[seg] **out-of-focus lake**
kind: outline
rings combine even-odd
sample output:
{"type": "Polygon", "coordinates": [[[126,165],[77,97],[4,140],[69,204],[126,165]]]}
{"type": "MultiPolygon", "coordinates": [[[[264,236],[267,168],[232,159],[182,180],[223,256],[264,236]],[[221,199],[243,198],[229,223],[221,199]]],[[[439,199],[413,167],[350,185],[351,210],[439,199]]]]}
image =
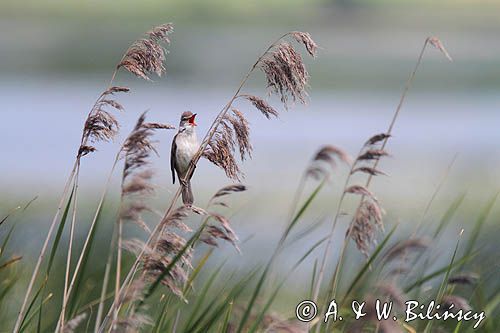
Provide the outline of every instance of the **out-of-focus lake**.
{"type": "MultiPolygon", "coordinates": [[[[465,188],[479,181],[485,186],[498,186],[498,172],[500,164],[499,130],[500,118],[500,96],[491,93],[483,94],[477,92],[468,94],[410,92],[394,130],[388,149],[392,156],[381,165],[392,176],[383,180],[385,191],[405,192],[410,196],[418,195],[418,190],[431,188],[441,176],[454,155],[459,154],[452,173],[465,188]]],[[[2,125],[0,136],[0,150],[2,154],[0,178],[4,195],[29,192],[47,195],[57,195],[71,166],[80,139],[83,122],[96,97],[106,84],[104,80],[76,80],[60,77],[47,80],[40,79],[0,81],[2,125]]],[[[254,150],[253,159],[245,162],[246,183],[256,186],[257,191],[285,192],[294,188],[310,157],[322,144],[332,144],[344,149],[353,155],[370,135],[385,131],[398,102],[401,88],[396,86],[394,91],[385,93],[311,91],[309,104],[282,111],[279,120],[268,121],[248,104],[240,103],[237,107],[244,111],[251,124],[254,150]]],[[[201,138],[219,110],[229,98],[234,88],[212,90],[202,86],[173,86],[154,84],[132,84],[132,93],[117,97],[127,110],[118,116],[121,126],[120,137],[113,143],[98,144],[98,152],[84,159],[82,169],[82,185],[91,187],[100,186],[105,178],[118,147],[125,134],[130,131],[140,113],[148,109],[148,120],[177,125],[179,114],[186,109],[198,113],[198,133],[201,138]]],[[[174,130],[157,135],[160,158],[154,161],[161,187],[169,188],[169,149],[174,130]]],[[[212,188],[226,182],[221,171],[203,161],[197,171],[197,187],[212,188]]],[[[266,91],[250,88],[250,92],[263,95],[266,91]]],[[[281,108],[278,101],[271,99],[275,106],[281,108]]]]}
{"type": "MultiPolygon", "coordinates": [[[[419,91],[417,78],[417,91],[409,93],[387,148],[391,155],[381,163],[381,167],[389,176],[378,177],[373,183],[372,189],[387,211],[386,219],[390,225],[399,222],[407,229],[416,224],[435,190],[446,174],[446,180],[426,217],[426,222],[436,225],[454,198],[467,191],[466,200],[439,245],[451,249],[460,229],[470,232],[478,211],[500,186],[500,152],[498,127],[500,123],[500,96],[490,93],[432,93],[419,91]],[[446,170],[456,156],[450,172],[446,170]]],[[[401,86],[390,92],[345,92],[311,91],[309,104],[282,111],[279,119],[270,121],[248,104],[236,104],[250,120],[254,159],[243,162],[249,191],[232,200],[230,214],[236,231],[242,240],[252,238],[242,246],[245,265],[266,256],[274,247],[288,215],[290,204],[301,175],[315,151],[323,144],[333,144],[354,155],[369,136],[386,130],[400,96],[401,86]]],[[[2,124],[0,134],[0,152],[1,216],[37,195],[38,199],[20,219],[12,244],[22,244],[28,238],[33,246],[28,249],[15,245],[11,250],[20,251],[27,256],[36,256],[74,159],[86,114],[107,82],[103,79],[74,80],[67,77],[35,78],[0,81],[2,124]]],[[[80,176],[79,221],[76,235],[82,241],[120,143],[133,126],[140,113],[148,109],[148,120],[177,125],[180,112],[187,110],[198,113],[198,131],[201,138],[219,110],[233,93],[234,87],[212,89],[202,86],[133,82],[131,94],[116,97],[127,110],[118,116],[122,130],[115,142],[97,144],[98,151],[83,159],[80,176]]],[[[298,229],[302,230],[325,216],[325,224],[308,237],[297,242],[288,250],[299,255],[327,233],[347,171],[340,166],[329,185],[314,202],[298,229]]],[[[159,157],[153,157],[153,166],[157,173],[155,180],[158,190],[153,206],[160,211],[164,209],[176,187],[171,184],[169,161],[170,146],[175,130],[157,134],[159,157]]],[[[221,171],[203,159],[197,169],[193,182],[197,205],[202,207],[216,190],[230,182],[221,171]]],[[[108,206],[115,213],[119,190],[120,168],[113,179],[108,206]]],[[[341,244],[344,231],[337,231],[334,242],[341,244]]],[[[265,90],[252,87],[248,92],[265,95],[265,90]]],[[[344,209],[348,211],[357,202],[348,200],[344,209]]],[[[112,216],[105,226],[106,230],[112,226],[112,216]]],[[[234,264],[242,263],[234,252],[234,264]]],[[[281,108],[278,102],[271,97],[274,106],[281,108]]]]}

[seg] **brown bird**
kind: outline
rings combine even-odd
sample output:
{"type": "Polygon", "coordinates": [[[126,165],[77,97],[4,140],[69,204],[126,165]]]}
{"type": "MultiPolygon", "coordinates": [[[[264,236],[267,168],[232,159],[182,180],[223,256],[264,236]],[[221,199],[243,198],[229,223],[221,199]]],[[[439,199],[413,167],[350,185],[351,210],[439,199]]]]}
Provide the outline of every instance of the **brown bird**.
{"type": "Polygon", "coordinates": [[[194,203],[194,199],[191,187],[190,179],[185,179],[188,170],[192,161],[192,159],[199,149],[199,145],[195,129],[196,124],[195,119],[196,115],[189,111],[187,111],[182,113],[179,126],[179,129],[172,142],[171,155],[170,161],[172,174],[173,183],[175,184],[175,173],[176,173],[182,188],[182,199],[184,204],[190,206],[194,203]]]}

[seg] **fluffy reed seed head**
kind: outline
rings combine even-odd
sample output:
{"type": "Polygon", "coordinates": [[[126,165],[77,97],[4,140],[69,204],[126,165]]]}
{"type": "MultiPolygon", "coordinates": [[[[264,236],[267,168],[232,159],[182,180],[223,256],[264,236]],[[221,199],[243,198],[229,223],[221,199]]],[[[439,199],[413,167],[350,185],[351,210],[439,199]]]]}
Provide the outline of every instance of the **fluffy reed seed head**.
{"type": "Polygon", "coordinates": [[[479,277],[477,274],[473,273],[461,273],[463,274],[459,274],[452,276],[448,279],[448,283],[450,284],[463,285],[474,285],[477,281],[479,277]]]}
{"type": "Polygon", "coordinates": [[[278,118],[279,114],[270,104],[261,98],[253,95],[241,95],[244,97],[252,103],[254,107],[258,109],[267,119],[271,119],[271,116],[278,118]]]}
{"type": "Polygon", "coordinates": [[[150,77],[153,73],[160,77],[164,74],[166,70],[164,65],[165,57],[167,52],[163,46],[163,44],[170,45],[170,39],[168,37],[173,30],[173,24],[167,23],[158,26],[147,32],[146,31],[145,37],[135,41],[127,51],[122,60],[117,66],[117,69],[124,68],[131,73],[150,82],[150,77]]]}
{"type": "Polygon", "coordinates": [[[371,246],[375,241],[375,232],[377,228],[382,228],[382,216],[383,212],[378,203],[369,198],[364,198],[361,203],[349,227],[346,232],[346,237],[350,237],[355,243],[360,252],[367,256],[371,246]]]}
{"type": "Polygon", "coordinates": [[[118,320],[112,326],[111,332],[116,333],[135,333],[143,331],[144,327],[148,326],[152,326],[154,322],[151,317],[143,313],[134,312],[130,314],[125,317],[118,320]]]}
{"type": "Polygon", "coordinates": [[[290,102],[298,102],[305,104],[308,96],[306,89],[309,75],[303,63],[301,55],[296,51],[290,43],[283,41],[265,56],[260,62],[259,67],[265,74],[268,88],[270,92],[278,95],[285,106],[287,108],[290,102]]]}
{"type": "Polygon", "coordinates": [[[146,197],[154,193],[154,187],[151,182],[153,176],[153,172],[149,167],[149,160],[152,152],[157,153],[152,140],[152,136],[157,129],[173,129],[173,126],[164,124],[146,122],[146,111],[139,118],[133,130],[126,140],[123,146],[124,157],[125,161],[122,178],[122,196],[124,200],[120,213],[120,218],[134,223],[147,231],[150,231],[142,218],[142,213],[151,210],[145,202],[146,197]]]}
{"type": "Polygon", "coordinates": [[[440,309],[442,311],[455,309],[456,310],[462,310],[465,312],[469,311],[472,309],[468,301],[462,297],[455,295],[444,295],[441,301],[441,305],[442,305],[440,309]]]}
{"type": "MultiPolygon", "coordinates": [[[[171,264],[172,260],[186,244],[185,239],[170,231],[166,231],[160,235],[157,245],[154,249],[138,239],[131,239],[123,242],[123,248],[136,256],[143,252],[141,263],[144,271],[146,280],[139,280],[138,289],[135,293],[127,296],[127,301],[138,301],[142,299],[146,285],[157,279],[167,268],[171,264]]],[[[171,269],[168,274],[162,277],[161,283],[167,287],[171,292],[179,297],[183,298],[182,291],[183,286],[187,280],[188,272],[191,267],[192,250],[187,250],[182,257],[171,269]]]]}
{"type": "Polygon", "coordinates": [[[313,158],[309,166],[306,171],[306,175],[315,179],[320,180],[329,177],[333,171],[338,167],[337,159],[347,165],[351,165],[352,161],[349,155],[343,150],[339,148],[332,145],[327,145],[320,148],[313,158]],[[326,169],[325,165],[330,166],[326,169]]]}
{"type": "MultiPolygon", "coordinates": [[[[307,94],[306,89],[309,76],[300,55],[289,42],[283,39],[271,47],[259,60],[255,65],[266,74],[267,85],[271,93],[277,93],[287,109],[290,100],[306,103],[307,94]]],[[[216,130],[203,153],[203,157],[224,170],[228,178],[239,180],[243,176],[234,154],[238,150],[242,161],[247,157],[251,157],[252,148],[249,137],[250,130],[248,122],[242,113],[233,107],[230,112],[226,112],[216,125],[216,130]]],[[[242,94],[237,96],[248,100],[267,118],[278,117],[278,111],[261,98],[253,95],[242,94]]],[[[309,54],[314,57],[317,50],[317,46],[308,33],[295,31],[287,34],[283,37],[290,37],[304,46],[309,54]]]]}
{"type": "Polygon", "coordinates": [[[266,314],[262,320],[262,331],[266,332],[283,333],[304,333],[308,332],[307,325],[301,322],[296,319],[284,319],[280,316],[274,313],[266,314]]]}
{"type": "Polygon", "coordinates": [[[377,292],[380,296],[384,296],[389,298],[389,301],[395,302],[396,305],[401,309],[405,307],[405,302],[406,298],[404,293],[396,284],[392,283],[381,283],[376,286],[377,292]]]}
{"type": "Polygon", "coordinates": [[[429,240],[422,238],[412,238],[405,240],[399,242],[394,245],[385,253],[384,258],[385,261],[392,261],[399,258],[406,256],[410,252],[424,251],[429,245],[429,240]]]}
{"type": "MultiPolygon", "coordinates": [[[[137,256],[144,251],[141,263],[145,273],[146,281],[141,281],[142,285],[141,290],[140,297],[142,297],[142,292],[147,284],[157,279],[169,266],[174,258],[183,250],[187,243],[186,239],[181,236],[180,232],[191,232],[192,230],[184,223],[184,219],[188,217],[192,209],[185,206],[181,206],[173,211],[160,222],[161,233],[153,246],[149,246],[142,241],[137,239],[128,240],[124,242],[124,248],[130,252],[137,256]]],[[[161,283],[169,289],[174,294],[183,299],[182,289],[187,280],[188,272],[192,267],[191,263],[192,257],[192,249],[188,249],[183,253],[181,258],[176,262],[167,275],[163,276],[161,283]]]]}
{"type": "Polygon", "coordinates": [[[247,157],[251,157],[252,147],[250,140],[250,131],[249,124],[245,117],[239,110],[232,108],[231,113],[223,116],[212,138],[209,142],[203,154],[203,156],[211,162],[225,171],[227,177],[238,181],[243,175],[238,165],[236,158],[234,155],[238,149],[242,162],[247,157]]]}
{"type": "Polygon", "coordinates": [[[453,61],[452,57],[450,55],[446,49],[441,41],[436,37],[429,37],[428,39],[429,43],[443,53],[443,54],[449,61],[453,61]]]}
{"type": "Polygon", "coordinates": [[[298,42],[303,44],[310,56],[315,57],[316,57],[317,53],[318,46],[309,33],[305,32],[295,31],[291,33],[292,37],[298,42]]]}
{"type": "MultiPolygon", "coordinates": [[[[382,217],[384,212],[374,194],[364,186],[360,185],[352,185],[345,189],[345,193],[360,195],[362,199],[353,219],[346,233],[346,237],[353,239],[358,249],[367,256],[372,243],[375,243],[375,232],[378,228],[383,230],[383,224],[382,217]]],[[[370,137],[365,143],[355,161],[351,171],[351,175],[355,173],[363,173],[371,176],[384,175],[386,174],[382,171],[370,165],[365,165],[362,163],[377,161],[382,157],[388,155],[387,151],[378,148],[378,145],[388,139],[390,135],[383,133],[370,137]]]]}
{"type": "Polygon", "coordinates": [[[63,328],[62,329],[62,333],[71,333],[76,332],[78,328],[83,322],[87,317],[87,313],[85,312],[78,315],[77,315],[65,323],[63,328]]]}
{"type": "Polygon", "coordinates": [[[123,106],[118,102],[112,98],[113,94],[118,93],[129,92],[129,88],[115,86],[117,87],[112,87],[103,92],[92,108],[86,120],[83,131],[82,138],[82,143],[78,151],[78,157],[82,157],[96,150],[96,148],[92,145],[87,144],[88,141],[95,143],[101,141],[108,141],[114,138],[118,132],[119,128],[119,124],[116,118],[109,110],[110,109],[120,111],[124,110],[123,106]]]}
{"type": "MultiPolygon", "coordinates": [[[[218,246],[217,240],[223,240],[228,242],[233,245],[238,252],[241,252],[237,244],[238,238],[236,234],[232,228],[228,219],[220,213],[210,212],[204,210],[196,207],[192,208],[197,214],[204,215],[210,218],[210,220],[206,228],[199,239],[205,243],[212,246],[218,246]]],[[[215,193],[209,201],[209,206],[214,204],[226,207],[229,205],[222,201],[220,199],[234,193],[242,192],[246,190],[246,186],[239,184],[234,184],[222,188],[215,193]]]]}

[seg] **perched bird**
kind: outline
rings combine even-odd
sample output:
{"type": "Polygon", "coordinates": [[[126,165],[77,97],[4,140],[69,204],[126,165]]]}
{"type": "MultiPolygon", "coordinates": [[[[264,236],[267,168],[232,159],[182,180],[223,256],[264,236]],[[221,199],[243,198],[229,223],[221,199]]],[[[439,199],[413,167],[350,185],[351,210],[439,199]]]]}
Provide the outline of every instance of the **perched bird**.
{"type": "Polygon", "coordinates": [[[179,126],[179,130],[173,139],[171,150],[171,167],[173,183],[175,184],[175,174],[176,172],[182,188],[182,199],[184,204],[190,206],[193,204],[194,200],[191,187],[190,179],[184,179],[191,164],[193,158],[199,148],[199,145],[195,129],[196,124],[195,119],[196,115],[189,111],[187,111],[182,113],[179,126]]]}

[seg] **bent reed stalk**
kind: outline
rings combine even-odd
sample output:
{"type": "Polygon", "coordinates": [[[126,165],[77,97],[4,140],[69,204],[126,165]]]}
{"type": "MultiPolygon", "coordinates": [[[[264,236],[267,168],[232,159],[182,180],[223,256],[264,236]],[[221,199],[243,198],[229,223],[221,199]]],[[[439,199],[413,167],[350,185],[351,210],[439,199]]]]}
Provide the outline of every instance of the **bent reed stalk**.
{"type": "MultiPolygon", "coordinates": [[[[451,61],[451,58],[441,42],[435,37],[429,37],[425,39],[413,70],[410,74],[396,109],[390,123],[386,133],[387,136],[382,140],[381,150],[383,152],[397,120],[409,90],[415,77],[417,71],[420,66],[423,56],[429,43],[438,49],[451,61]]],[[[343,204],[347,188],[353,172],[352,168],[346,180],[337,208],[336,213],[333,219],[332,225],[322,259],[320,269],[317,280],[315,284],[313,296],[313,301],[317,300],[326,268],[326,263],[329,256],[333,237],[334,231],[339,219],[342,205],[343,204]]],[[[353,229],[349,227],[345,237],[334,273],[332,289],[330,292],[333,298],[335,297],[339,279],[339,275],[345,256],[345,251],[353,229]]],[[[367,189],[371,183],[374,174],[368,174],[368,178],[364,187],[367,189]]],[[[362,195],[354,217],[358,214],[365,195],[362,195]]],[[[372,169],[376,170],[380,159],[375,159],[372,169]]],[[[353,224],[351,220],[350,226],[353,224]]]]}
{"type": "MultiPolygon", "coordinates": [[[[118,92],[129,92],[127,87],[114,87],[113,83],[119,69],[124,68],[135,75],[148,80],[151,73],[156,73],[159,77],[165,70],[163,63],[165,56],[165,52],[160,42],[169,43],[168,35],[173,29],[172,24],[168,23],[154,28],[146,33],[147,37],[134,42],[126,51],[112,73],[110,81],[106,89],[97,99],[86,118],[79,147],[73,167],[67,180],[57,209],[37,260],[13,329],[13,333],[18,333],[21,329],[22,323],[25,317],[26,307],[48,247],[50,241],[58,221],[70,187],[73,182],[77,183],[77,178],[81,157],[93,152],[97,149],[87,143],[90,141],[107,141],[116,135],[118,128],[118,123],[112,115],[102,109],[103,105],[119,110],[123,110],[120,104],[113,100],[105,98],[118,92]]],[[[63,301],[63,309],[65,307],[70,295],[72,287],[88,243],[89,236],[86,241],[73,276],[72,282],[67,290],[66,289],[69,266],[66,269],[65,287],[63,301]]],[[[57,331],[64,326],[64,316],[63,314],[56,328],[57,331]]],[[[95,222],[94,220],[87,236],[91,234],[95,222]]],[[[104,198],[104,194],[98,206],[100,210],[104,198]]],[[[71,245],[67,255],[71,256],[71,245]]],[[[76,205],[73,212],[76,216],[76,205]]],[[[69,241],[72,245],[72,234],[69,241]]],[[[108,180],[106,187],[110,184],[108,180]]],[[[67,266],[70,262],[68,258],[67,266]]]]}
{"type": "MultiPolygon", "coordinates": [[[[13,331],[15,333],[19,332],[23,318],[25,315],[26,306],[43,261],[44,260],[49,243],[54,231],[66,199],[70,186],[73,182],[77,183],[77,178],[81,157],[94,150],[87,145],[90,138],[86,135],[84,129],[82,136],[77,155],[71,172],[67,180],[58,206],[41,250],[27,288],[27,290],[20,309],[18,315],[13,331]]],[[[99,96],[90,112],[87,116],[85,124],[89,121],[95,106],[103,97],[104,93],[99,96]]],[[[106,90],[107,91],[112,88],[112,84],[117,70],[116,68],[112,74],[112,78],[106,90]]]]}
{"type": "MultiPolygon", "coordinates": [[[[317,46],[308,33],[293,31],[281,36],[272,43],[258,58],[243,78],[235,92],[227,103],[218,114],[212,123],[190,164],[184,180],[188,180],[192,177],[195,167],[199,160],[205,153],[207,148],[216,134],[221,123],[223,123],[228,112],[232,107],[235,100],[239,98],[245,98],[251,101],[268,119],[270,115],[277,115],[277,112],[264,101],[258,97],[247,95],[240,95],[241,91],[256,68],[263,63],[266,56],[270,55],[273,49],[278,48],[274,56],[279,57],[279,61],[286,62],[279,65],[284,66],[303,66],[300,57],[284,39],[291,36],[297,42],[303,44],[309,54],[315,58],[317,46]],[[293,65],[287,64],[287,56],[295,56],[293,65]]],[[[272,60],[266,60],[263,68],[261,68],[267,76],[268,82],[268,87],[272,88],[273,92],[281,94],[281,100],[286,108],[289,97],[304,103],[306,94],[304,89],[307,82],[307,73],[303,67],[297,74],[292,71],[288,75],[297,75],[299,80],[295,77],[282,78],[273,73],[276,76],[271,78],[268,72],[274,70],[272,60]]],[[[139,253],[120,289],[120,294],[116,299],[121,299],[127,292],[138,269],[147,247],[156,248],[159,235],[161,235],[163,228],[159,222],[152,231],[142,250],[139,253]]],[[[162,221],[167,220],[172,213],[181,193],[181,188],[179,187],[174,195],[167,208],[163,217],[162,221]]],[[[116,300],[111,306],[100,328],[99,332],[103,332],[112,313],[120,310],[122,302],[116,303],[116,300]]],[[[225,167],[226,174],[231,178],[238,178],[237,174],[230,173],[225,167]]]]}

